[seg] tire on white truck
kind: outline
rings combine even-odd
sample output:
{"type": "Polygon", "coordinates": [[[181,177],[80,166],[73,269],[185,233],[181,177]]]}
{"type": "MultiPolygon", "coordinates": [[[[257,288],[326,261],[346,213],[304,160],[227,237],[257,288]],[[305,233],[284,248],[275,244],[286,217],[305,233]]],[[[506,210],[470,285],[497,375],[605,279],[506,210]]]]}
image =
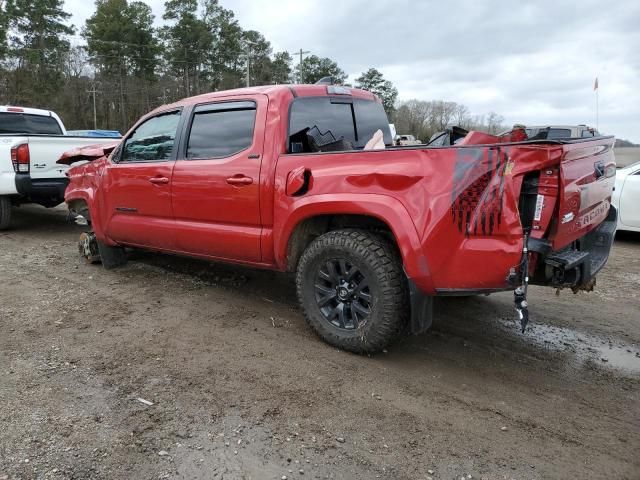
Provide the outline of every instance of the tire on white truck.
{"type": "Polygon", "coordinates": [[[7,196],[0,196],[0,231],[6,229],[10,226],[12,206],[11,199],[7,196]]]}

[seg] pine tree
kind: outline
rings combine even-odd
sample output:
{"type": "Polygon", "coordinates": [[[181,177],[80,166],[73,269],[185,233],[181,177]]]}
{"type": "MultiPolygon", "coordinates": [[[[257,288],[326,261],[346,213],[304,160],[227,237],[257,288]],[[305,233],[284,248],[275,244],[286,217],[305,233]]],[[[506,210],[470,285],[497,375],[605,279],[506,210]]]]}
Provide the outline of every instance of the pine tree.
{"type": "Polygon", "coordinates": [[[62,0],[8,0],[6,7],[9,31],[9,54],[17,61],[17,67],[13,73],[13,102],[37,106],[52,105],[63,84],[62,65],[70,46],[69,42],[65,37],[74,33],[74,29],[64,23],[72,16],[62,9],[62,0]]]}
{"type": "Polygon", "coordinates": [[[272,74],[272,82],[276,84],[287,84],[292,82],[292,70],[291,66],[293,60],[291,56],[288,52],[284,51],[285,52],[277,52],[274,56],[271,66],[272,74]]]}
{"type": "Polygon", "coordinates": [[[182,78],[185,97],[209,89],[203,84],[207,74],[203,74],[203,67],[212,48],[214,37],[206,22],[198,16],[198,0],[168,0],[165,4],[165,12],[162,19],[172,22],[161,30],[165,46],[165,58],[173,75],[182,78]]]}
{"type": "Polygon", "coordinates": [[[336,84],[343,84],[347,77],[344,71],[340,69],[336,62],[326,57],[322,58],[315,55],[310,55],[303,60],[301,66],[300,64],[296,66],[296,76],[299,80],[300,83],[308,84],[312,84],[324,77],[329,76],[333,77],[336,84]]]}
{"type": "Polygon", "coordinates": [[[385,80],[381,72],[374,68],[371,68],[355,80],[357,88],[360,88],[371,92],[378,96],[382,101],[385,109],[388,115],[391,116],[395,110],[395,105],[398,95],[398,91],[389,80],[385,80]]]}

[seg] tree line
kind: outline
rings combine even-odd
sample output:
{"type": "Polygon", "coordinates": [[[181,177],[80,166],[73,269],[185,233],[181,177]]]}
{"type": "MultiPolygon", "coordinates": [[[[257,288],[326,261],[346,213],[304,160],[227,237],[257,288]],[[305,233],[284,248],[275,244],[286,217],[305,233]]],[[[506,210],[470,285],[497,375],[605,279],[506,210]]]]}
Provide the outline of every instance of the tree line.
{"type": "MultiPolygon", "coordinates": [[[[149,6],[141,1],[117,0],[96,0],[94,13],[80,26],[69,26],[71,14],[64,10],[63,0],[0,0],[0,103],[51,109],[60,114],[69,129],[95,128],[127,130],[136,119],[155,107],[197,94],[246,86],[295,83],[314,83],[322,77],[332,76],[338,84],[345,84],[347,75],[334,60],[312,54],[294,61],[294,52],[274,51],[269,41],[259,31],[242,29],[233,11],[222,6],[218,0],[166,0],[160,27],[149,6]]],[[[398,90],[377,69],[371,68],[355,79],[355,86],[372,91],[381,98],[388,114],[400,133],[411,133],[425,141],[436,130],[453,122],[490,131],[495,130],[503,118],[491,113],[486,118],[472,117],[466,107],[450,102],[426,102],[412,100],[398,104],[398,90]]]]}
{"type": "Polygon", "coordinates": [[[449,101],[424,101],[412,99],[401,103],[397,108],[393,116],[397,133],[411,133],[424,142],[428,141],[435,133],[443,131],[447,126],[454,125],[470,130],[482,131],[492,134],[496,134],[508,130],[504,117],[494,112],[490,112],[485,115],[473,115],[465,105],[449,101]]]}

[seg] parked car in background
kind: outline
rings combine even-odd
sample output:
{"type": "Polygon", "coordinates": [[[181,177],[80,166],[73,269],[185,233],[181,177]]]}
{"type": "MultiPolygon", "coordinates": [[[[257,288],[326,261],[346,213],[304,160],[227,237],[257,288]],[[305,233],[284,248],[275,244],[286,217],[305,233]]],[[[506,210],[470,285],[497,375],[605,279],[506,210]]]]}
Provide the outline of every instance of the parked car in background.
{"type": "Polygon", "coordinates": [[[60,118],[52,111],[30,108],[10,106],[0,106],[0,231],[10,226],[12,207],[25,203],[35,203],[48,207],[54,207],[63,202],[65,189],[68,183],[66,173],[68,166],[55,163],[62,153],[76,147],[92,145],[99,141],[95,136],[73,136],[68,134],[60,118]]]}
{"type": "Polygon", "coordinates": [[[119,131],[113,130],[105,130],[101,129],[97,130],[68,130],[66,135],[75,136],[86,136],[90,137],[111,138],[119,138],[123,135],[119,131]]]}
{"type": "Polygon", "coordinates": [[[421,144],[421,142],[418,138],[417,140],[414,135],[406,134],[398,134],[395,138],[395,144],[400,146],[419,145],[421,144]]]}
{"type": "Polygon", "coordinates": [[[72,213],[86,217],[94,231],[82,233],[79,249],[88,262],[99,260],[109,269],[127,262],[125,247],[134,247],[295,273],[298,298],[308,324],[325,342],[353,352],[377,352],[403,332],[421,333],[431,326],[434,295],[470,295],[515,289],[516,306],[526,327],[526,287],[529,282],[556,288],[592,289],[596,273],[606,264],[615,231],[616,211],[610,205],[615,173],[612,136],[556,142],[513,142],[514,135],[500,137],[473,131],[451,147],[394,147],[382,102],[369,91],[327,85],[279,85],[217,92],[189,98],[157,109],[141,118],[118,145],[80,149],[62,156],[61,163],[94,159],[69,170],[70,182],[64,197],[72,213]]]}
{"type": "Polygon", "coordinates": [[[622,230],[640,232],[640,161],[616,171],[616,176],[615,188],[612,199],[612,203],[618,209],[618,220],[617,229],[622,230]]]}
{"type": "Polygon", "coordinates": [[[541,140],[546,139],[548,140],[578,138],[593,138],[601,135],[595,129],[585,125],[547,125],[543,126],[526,126],[525,131],[529,139],[541,140]]]}

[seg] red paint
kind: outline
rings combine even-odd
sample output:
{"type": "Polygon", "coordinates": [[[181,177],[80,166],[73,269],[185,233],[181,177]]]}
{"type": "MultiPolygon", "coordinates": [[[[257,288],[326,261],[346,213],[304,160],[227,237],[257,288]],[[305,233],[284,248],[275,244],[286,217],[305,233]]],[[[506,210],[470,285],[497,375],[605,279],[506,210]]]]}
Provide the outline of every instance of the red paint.
{"type": "Polygon", "coordinates": [[[111,142],[113,143],[101,144],[77,148],[63,153],[56,163],[69,165],[82,160],[87,160],[91,161],[109,154],[118,146],[119,142],[111,142]]]}
{"type": "MultiPolygon", "coordinates": [[[[295,96],[326,96],[326,86],[272,86],[213,93],[190,98],[148,114],[141,121],[158,112],[183,107],[183,116],[188,115],[194,105],[219,101],[237,100],[257,102],[257,113],[253,144],[247,149],[224,159],[184,160],[137,164],[115,164],[108,157],[71,169],[66,202],[82,199],[89,204],[96,236],[107,243],[141,246],[153,249],[280,270],[286,270],[289,239],[301,221],[320,215],[352,214],[372,216],[386,223],[394,236],[403,259],[405,271],[421,290],[431,295],[440,289],[508,289],[507,275],[520,261],[524,238],[518,206],[524,174],[541,171],[540,193],[546,199],[531,236],[549,240],[558,250],[595,228],[607,214],[613,179],[594,179],[594,161],[613,162],[611,137],[571,144],[511,142],[522,137],[521,132],[499,137],[472,131],[461,145],[443,148],[405,147],[382,150],[303,154],[286,154],[289,105],[295,96]],[[576,218],[561,225],[560,218],[571,210],[576,218]],[[136,211],[118,211],[118,207],[136,208],[136,211]]],[[[84,151],[66,155],[66,161],[91,157],[84,151]]],[[[355,97],[375,99],[369,92],[353,90],[355,97]]]]}

